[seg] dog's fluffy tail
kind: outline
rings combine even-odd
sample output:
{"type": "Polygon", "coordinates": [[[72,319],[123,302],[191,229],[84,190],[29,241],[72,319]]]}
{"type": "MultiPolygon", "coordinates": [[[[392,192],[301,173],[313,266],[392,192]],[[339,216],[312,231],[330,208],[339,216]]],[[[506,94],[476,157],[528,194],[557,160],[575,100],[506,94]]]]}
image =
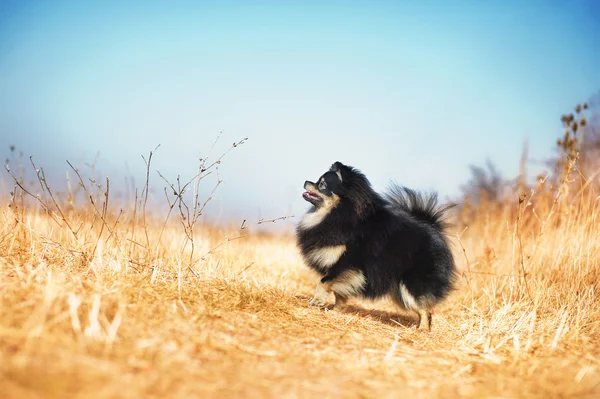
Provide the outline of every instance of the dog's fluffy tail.
{"type": "Polygon", "coordinates": [[[446,212],[455,206],[455,204],[450,204],[443,206],[439,206],[437,194],[433,193],[426,196],[411,189],[393,184],[386,195],[386,198],[392,210],[397,211],[405,212],[426,223],[430,224],[439,231],[443,233],[450,225],[446,219],[446,212]]]}

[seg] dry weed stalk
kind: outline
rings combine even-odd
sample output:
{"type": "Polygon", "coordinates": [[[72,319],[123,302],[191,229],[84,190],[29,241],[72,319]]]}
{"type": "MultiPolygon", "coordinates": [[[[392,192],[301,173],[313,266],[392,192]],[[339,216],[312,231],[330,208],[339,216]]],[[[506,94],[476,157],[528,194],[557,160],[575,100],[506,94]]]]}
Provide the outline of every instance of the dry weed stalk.
{"type": "MultiPolygon", "coordinates": [[[[207,165],[208,157],[221,134],[220,132],[205,158],[200,158],[199,166],[196,175],[192,177],[188,182],[182,183],[178,175],[176,179],[177,185],[170,182],[161,173],[157,171],[159,175],[166,183],[170,189],[165,188],[164,192],[169,206],[168,212],[162,227],[159,237],[159,241],[173,209],[176,205],[179,211],[180,222],[184,229],[185,239],[182,245],[181,251],[182,255],[190,244],[187,267],[191,272],[197,275],[193,268],[198,261],[204,259],[207,255],[194,260],[195,248],[195,241],[194,230],[198,219],[202,216],[207,205],[212,199],[214,194],[222,182],[219,173],[218,167],[223,159],[230,151],[246,142],[249,138],[244,138],[236,142],[213,162],[207,165]],[[217,177],[217,181],[207,198],[202,202],[199,197],[200,193],[199,188],[201,181],[211,174],[214,167],[217,177]],[[193,203],[190,207],[184,198],[189,186],[193,187],[192,199],[193,203]],[[170,200],[169,191],[171,192],[174,198],[170,200]]],[[[227,237],[224,242],[231,241],[227,237]]]]}

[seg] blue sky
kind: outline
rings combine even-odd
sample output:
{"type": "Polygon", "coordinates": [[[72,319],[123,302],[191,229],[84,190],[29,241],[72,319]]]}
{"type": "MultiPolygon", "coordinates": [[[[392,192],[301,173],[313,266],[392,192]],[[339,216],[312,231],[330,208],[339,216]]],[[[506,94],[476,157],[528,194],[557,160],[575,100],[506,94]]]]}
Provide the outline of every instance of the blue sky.
{"type": "MultiPolygon", "coordinates": [[[[465,1],[265,2],[47,1],[1,0],[0,5],[0,152],[8,156],[10,144],[32,156],[51,174],[62,180],[67,167],[65,158],[80,166],[92,162],[99,151],[98,171],[118,184],[129,174],[141,188],[144,166],[141,156],[160,144],[154,166],[170,179],[191,177],[220,130],[224,132],[212,154],[217,155],[238,139],[249,137],[248,142],[228,155],[219,170],[223,182],[209,211],[223,219],[257,219],[302,213],[307,207],[301,196],[303,181],[315,179],[336,160],[361,168],[380,191],[392,180],[422,190],[438,190],[443,197],[458,195],[460,186],[470,178],[468,164],[483,164],[489,156],[508,177],[516,173],[523,141],[528,137],[532,161],[550,156],[556,137],[561,133],[560,116],[600,90],[600,4],[594,1],[465,1]]],[[[155,175],[156,188],[165,186],[155,175]]],[[[212,182],[207,182],[203,192],[209,192],[212,182]]]]}

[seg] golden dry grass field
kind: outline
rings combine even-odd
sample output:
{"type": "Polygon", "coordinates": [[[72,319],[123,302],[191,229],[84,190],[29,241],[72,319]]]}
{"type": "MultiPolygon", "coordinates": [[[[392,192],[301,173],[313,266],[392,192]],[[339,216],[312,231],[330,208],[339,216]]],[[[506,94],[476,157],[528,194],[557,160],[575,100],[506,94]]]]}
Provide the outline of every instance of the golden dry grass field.
{"type": "Polygon", "coordinates": [[[307,306],[317,278],[303,264],[292,235],[256,233],[252,227],[215,228],[198,224],[187,234],[180,222],[140,217],[141,208],[117,216],[117,209],[102,206],[101,197],[81,209],[50,206],[67,203],[64,198],[51,199],[45,194],[45,208],[14,199],[1,206],[0,217],[0,398],[409,398],[501,398],[600,398],[600,199],[589,189],[567,201],[525,200],[521,206],[482,207],[468,225],[450,230],[456,259],[462,274],[459,285],[448,301],[435,312],[431,332],[415,329],[416,317],[402,313],[385,301],[374,303],[356,300],[343,313],[307,306]]]}

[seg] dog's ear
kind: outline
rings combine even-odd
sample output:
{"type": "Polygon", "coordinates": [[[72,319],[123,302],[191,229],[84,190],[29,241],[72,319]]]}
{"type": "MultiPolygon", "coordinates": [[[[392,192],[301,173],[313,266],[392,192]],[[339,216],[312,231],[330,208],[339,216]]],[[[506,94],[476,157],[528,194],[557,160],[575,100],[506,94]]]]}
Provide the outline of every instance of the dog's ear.
{"type": "Polygon", "coordinates": [[[336,173],[340,171],[342,167],[343,166],[344,166],[341,162],[337,161],[334,163],[333,163],[330,169],[330,171],[336,172],[336,173]]]}
{"type": "Polygon", "coordinates": [[[335,172],[338,176],[341,182],[343,181],[342,172],[342,167],[344,166],[341,162],[337,161],[331,166],[330,171],[335,172]]]}

